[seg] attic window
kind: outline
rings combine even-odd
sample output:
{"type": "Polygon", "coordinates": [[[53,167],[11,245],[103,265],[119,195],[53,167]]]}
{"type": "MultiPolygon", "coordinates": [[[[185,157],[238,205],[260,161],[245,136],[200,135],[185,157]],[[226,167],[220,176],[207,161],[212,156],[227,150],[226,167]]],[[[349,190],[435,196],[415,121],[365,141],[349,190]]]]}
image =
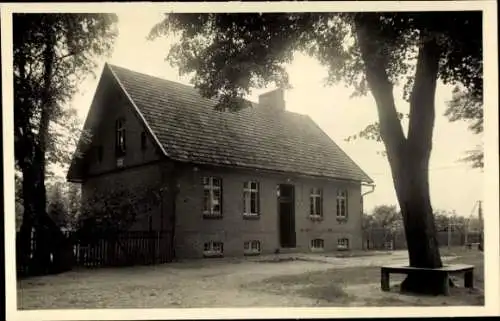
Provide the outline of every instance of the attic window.
{"type": "Polygon", "coordinates": [[[141,149],[142,151],[146,150],[147,146],[146,132],[144,131],[142,132],[141,133],[141,149]]]}
{"type": "Polygon", "coordinates": [[[125,124],[125,119],[121,118],[117,120],[116,121],[115,126],[116,130],[116,134],[115,149],[116,156],[124,156],[126,152],[126,145],[125,124]]]}

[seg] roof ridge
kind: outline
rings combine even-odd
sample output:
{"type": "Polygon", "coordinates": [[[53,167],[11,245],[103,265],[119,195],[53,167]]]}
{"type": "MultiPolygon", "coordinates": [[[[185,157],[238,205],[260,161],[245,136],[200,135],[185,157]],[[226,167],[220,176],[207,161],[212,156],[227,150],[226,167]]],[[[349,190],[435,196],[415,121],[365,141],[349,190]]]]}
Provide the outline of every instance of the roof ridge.
{"type": "MultiPolygon", "coordinates": [[[[192,90],[195,94],[201,97],[201,98],[217,102],[217,100],[213,98],[209,98],[202,96],[200,92],[193,85],[189,85],[158,76],[153,75],[138,71],[129,68],[106,62],[110,69],[116,68],[121,69],[125,71],[160,80],[161,81],[167,82],[174,85],[182,86],[186,89],[192,90]]],[[[287,110],[285,108],[284,112],[295,115],[302,116],[309,116],[306,114],[298,113],[298,112],[287,110]]],[[[253,101],[249,99],[244,99],[252,104],[252,107],[259,106],[258,102],[253,101]]],[[[265,110],[263,108],[259,110],[265,110]]]]}
{"type": "MultiPolygon", "coordinates": [[[[182,86],[195,91],[198,92],[194,86],[192,85],[185,84],[177,81],[172,80],[162,77],[150,74],[144,72],[131,69],[130,68],[117,65],[106,62],[107,65],[112,69],[116,68],[124,70],[128,72],[129,72],[141,75],[153,78],[163,81],[182,86]]],[[[205,99],[209,99],[211,98],[207,98],[205,99]]]]}

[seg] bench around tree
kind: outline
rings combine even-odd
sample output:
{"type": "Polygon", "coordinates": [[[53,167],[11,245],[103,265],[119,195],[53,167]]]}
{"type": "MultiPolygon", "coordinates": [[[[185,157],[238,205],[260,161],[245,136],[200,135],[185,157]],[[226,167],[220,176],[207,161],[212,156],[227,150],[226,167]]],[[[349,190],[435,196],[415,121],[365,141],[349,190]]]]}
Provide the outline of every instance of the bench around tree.
{"type": "Polygon", "coordinates": [[[420,274],[424,280],[426,276],[439,276],[439,278],[442,282],[444,295],[449,295],[449,278],[451,275],[462,274],[464,275],[464,286],[467,288],[473,288],[473,275],[474,265],[457,264],[453,265],[447,265],[440,268],[417,268],[404,265],[397,265],[381,266],[381,287],[383,291],[390,291],[390,274],[420,274]]]}

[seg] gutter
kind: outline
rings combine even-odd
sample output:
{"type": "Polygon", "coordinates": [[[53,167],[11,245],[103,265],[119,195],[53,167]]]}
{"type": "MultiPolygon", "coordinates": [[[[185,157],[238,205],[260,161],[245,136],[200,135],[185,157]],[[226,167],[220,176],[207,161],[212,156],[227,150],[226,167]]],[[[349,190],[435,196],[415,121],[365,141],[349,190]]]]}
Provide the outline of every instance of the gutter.
{"type": "Polygon", "coordinates": [[[371,190],[370,190],[366,192],[361,194],[361,196],[362,200],[364,196],[373,192],[374,192],[375,188],[376,185],[372,183],[373,184],[362,184],[362,186],[367,186],[371,187],[371,190]]]}

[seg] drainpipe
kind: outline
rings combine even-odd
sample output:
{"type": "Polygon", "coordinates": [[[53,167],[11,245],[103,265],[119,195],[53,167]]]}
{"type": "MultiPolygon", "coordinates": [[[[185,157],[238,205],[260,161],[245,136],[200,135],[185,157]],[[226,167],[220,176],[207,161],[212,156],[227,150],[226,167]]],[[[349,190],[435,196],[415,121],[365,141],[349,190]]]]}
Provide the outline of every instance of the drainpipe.
{"type": "MultiPolygon", "coordinates": [[[[361,201],[360,199],[361,205],[361,217],[363,217],[364,211],[364,202],[363,200],[365,195],[369,194],[373,192],[374,192],[375,188],[375,184],[371,183],[373,184],[361,184],[361,186],[368,186],[372,189],[366,192],[361,194],[361,201]]],[[[363,224],[362,221],[361,224],[363,224]]]]}

